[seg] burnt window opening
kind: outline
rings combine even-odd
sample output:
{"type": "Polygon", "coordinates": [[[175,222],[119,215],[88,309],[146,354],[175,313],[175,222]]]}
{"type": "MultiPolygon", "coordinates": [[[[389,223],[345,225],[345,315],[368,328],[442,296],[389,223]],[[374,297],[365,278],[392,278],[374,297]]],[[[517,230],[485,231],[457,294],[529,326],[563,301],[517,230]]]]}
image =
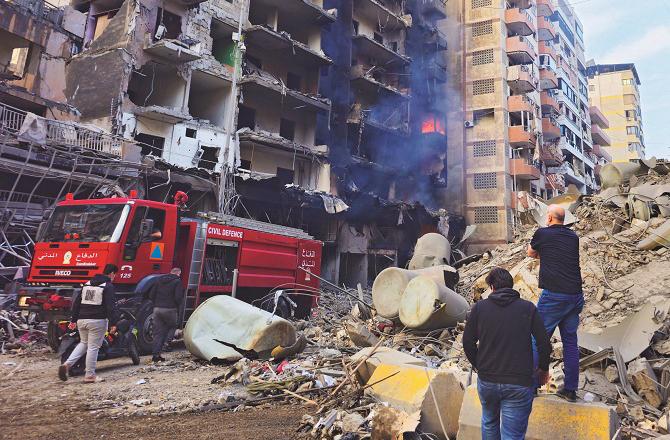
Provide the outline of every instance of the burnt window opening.
{"type": "Polygon", "coordinates": [[[301,85],[302,79],[300,75],[291,72],[287,72],[287,82],[286,84],[289,89],[301,91],[302,89],[301,85]]]}
{"type": "Polygon", "coordinates": [[[385,43],[384,42],[384,36],[377,32],[374,32],[373,35],[373,39],[377,42],[381,44],[385,43]]]}
{"type": "Polygon", "coordinates": [[[249,68],[253,68],[262,69],[262,61],[259,59],[255,57],[250,55],[246,55],[246,60],[248,69],[249,68]]]}
{"type": "Polygon", "coordinates": [[[4,31],[0,30],[0,41],[7,42],[0,50],[0,80],[14,80],[22,78],[28,65],[32,54],[30,41],[19,38],[4,31]]]}
{"type": "Polygon", "coordinates": [[[143,133],[138,133],[134,138],[137,142],[141,143],[142,152],[141,152],[142,156],[151,154],[152,156],[162,157],[165,142],[165,138],[158,136],[151,135],[143,133]]]}
{"type": "Polygon", "coordinates": [[[277,168],[277,178],[280,184],[283,185],[293,184],[294,182],[295,171],[289,169],[278,167],[277,168]]]}
{"type": "Polygon", "coordinates": [[[231,88],[230,83],[219,77],[197,70],[192,73],[190,88],[188,107],[189,107],[189,113],[195,118],[203,121],[207,121],[213,125],[221,127],[225,126],[228,105],[231,88]]]}
{"type": "Polygon", "coordinates": [[[352,20],[353,29],[353,33],[354,35],[358,35],[359,33],[359,22],[355,20],[352,20]]]}
{"type": "Polygon", "coordinates": [[[132,71],[127,91],[129,99],[136,105],[144,107],[153,105],[181,110],[184,103],[184,97],[186,89],[186,81],[178,75],[175,67],[155,63],[146,64],[139,70],[132,71]]]}
{"type": "Polygon", "coordinates": [[[280,136],[286,139],[293,141],[295,137],[295,122],[287,119],[281,118],[280,123],[280,136]]]}
{"type": "Polygon", "coordinates": [[[238,118],[237,129],[246,128],[253,130],[255,130],[256,122],[256,110],[252,108],[242,105],[238,105],[238,118]]]}
{"type": "Polygon", "coordinates": [[[394,41],[389,44],[390,49],[395,52],[398,52],[398,42],[394,41]]]}
{"type": "Polygon", "coordinates": [[[196,138],[197,136],[197,130],[192,128],[186,128],[186,131],[185,136],[191,138],[196,138]]]}
{"type": "Polygon", "coordinates": [[[214,170],[219,158],[219,153],[220,149],[216,147],[201,146],[202,153],[200,159],[198,163],[198,167],[211,170],[214,170]]]}
{"type": "Polygon", "coordinates": [[[224,65],[233,66],[235,62],[236,50],[236,43],[232,39],[233,29],[222,22],[212,18],[210,25],[210,36],[212,39],[212,54],[218,62],[224,65]]]}
{"type": "Polygon", "coordinates": [[[178,15],[165,10],[162,8],[158,8],[157,14],[157,18],[154,36],[154,40],[169,39],[178,39],[182,32],[181,29],[181,17],[178,15]]]}
{"type": "Polygon", "coordinates": [[[251,171],[252,165],[252,161],[243,159],[240,161],[241,163],[239,168],[246,170],[251,171]]]}

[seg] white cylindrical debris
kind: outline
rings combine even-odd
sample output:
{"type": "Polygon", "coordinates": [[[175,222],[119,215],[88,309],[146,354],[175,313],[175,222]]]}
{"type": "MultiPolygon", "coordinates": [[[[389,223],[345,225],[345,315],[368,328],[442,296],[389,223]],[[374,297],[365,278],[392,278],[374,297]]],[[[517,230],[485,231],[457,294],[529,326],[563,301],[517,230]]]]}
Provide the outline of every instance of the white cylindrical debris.
{"type": "Polygon", "coordinates": [[[414,253],[407,268],[411,270],[420,269],[434,266],[443,265],[449,262],[449,258],[451,253],[450,244],[447,238],[440,234],[436,233],[428,233],[419,238],[415,246],[414,253]]]}
{"type": "Polygon", "coordinates": [[[424,330],[442,328],[453,326],[458,322],[465,320],[470,305],[465,299],[452,290],[440,285],[430,278],[423,276],[417,276],[409,282],[401,299],[399,309],[400,322],[409,328],[424,330]]]}
{"type": "Polygon", "coordinates": [[[668,220],[656,229],[649,231],[649,236],[640,241],[637,245],[637,248],[643,250],[653,250],[663,246],[670,247],[670,220],[668,220]]]}
{"type": "Polygon", "coordinates": [[[600,177],[603,190],[604,189],[612,187],[616,187],[627,182],[633,176],[640,172],[641,166],[639,163],[630,162],[626,163],[611,163],[604,165],[600,171],[600,177]]]}
{"type": "Polygon", "coordinates": [[[416,270],[408,270],[395,267],[390,267],[383,270],[375,279],[372,289],[372,298],[375,309],[381,317],[389,319],[394,319],[398,317],[398,311],[401,297],[408,283],[417,276],[422,275],[430,278],[444,286],[444,271],[455,272],[455,269],[447,265],[442,265],[416,270]]]}

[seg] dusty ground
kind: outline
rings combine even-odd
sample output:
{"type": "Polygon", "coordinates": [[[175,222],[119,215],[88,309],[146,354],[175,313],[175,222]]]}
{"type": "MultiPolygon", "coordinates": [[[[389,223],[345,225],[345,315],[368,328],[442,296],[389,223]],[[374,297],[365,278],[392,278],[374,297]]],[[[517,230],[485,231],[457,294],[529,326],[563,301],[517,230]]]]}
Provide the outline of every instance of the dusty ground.
{"type": "Polygon", "coordinates": [[[305,408],[300,406],[276,403],[235,411],[221,411],[201,412],[199,408],[246,395],[243,387],[225,387],[210,384],[211,379],[221,374],[224,368],[195,362],[186,351],[179,351],[165,354],[169,362],[156,366],[147,364],[149,358],[143,356],[141,366],[133,366],[127,358],[99,362],[98,374],[106,381],[96,384],[83,384],[80,377],[61,383],[56,374],[59,363],[57,356],[46,349],[36,349],[29,353],[0,355],[0,439],[84,439],[103,438],[126,439],[176,438],[183,439],[218,438],[246,440],[298,438],[296,431],[305,408]]]}

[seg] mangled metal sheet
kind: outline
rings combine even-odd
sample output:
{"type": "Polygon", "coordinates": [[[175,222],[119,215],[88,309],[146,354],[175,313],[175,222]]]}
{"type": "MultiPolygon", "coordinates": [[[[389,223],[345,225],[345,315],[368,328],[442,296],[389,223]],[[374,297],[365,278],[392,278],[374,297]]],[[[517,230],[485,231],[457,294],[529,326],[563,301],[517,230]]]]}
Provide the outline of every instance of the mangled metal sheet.
{"type": "Polygon", "coordinates": [[[580,347],[596,352],[611,347],[619,351],[625,363],[634,359],[647,348],[654,334],[662,325],[668,313],[670,302],[666,301],[661,301],[656,303],[648,303],[638,312],[629,316],[620,323],[614,326],[605,328],[600,334],[578,331],[578,342],[580,347]]]}
{"type": "MultiPolygon", "coordinates": [[[[546,227],[548,204],[534,197],[530,194],[524,191],[520,191],[518,194],[518,198],[517,203],[519,212],[528,214],[536,224],[542,227],[546,227]]],[[[576,223],[578,218],[570,211],[566,209],[565,214],[564,225],[570,225],[576,223]]],[[[571,206],[574,202],[570,199],[567,203],[564,199],[564,202],[571,206]]]]}
{"type": "Polygon", "coordinates": [[[214,360],[235,361],[245,357],[243,353],[253,351],[260,356],[269,355],[270,351],[278,346],[286,347],[293,345],[296,341],[296,331],[292,324],[286,320],[275,316],[268,312],[226,295],[218,295],[207,300],[195,309],[188,321],[184,331],[184,340],[186,347],[192,355],[210,361],[214,360]]]}

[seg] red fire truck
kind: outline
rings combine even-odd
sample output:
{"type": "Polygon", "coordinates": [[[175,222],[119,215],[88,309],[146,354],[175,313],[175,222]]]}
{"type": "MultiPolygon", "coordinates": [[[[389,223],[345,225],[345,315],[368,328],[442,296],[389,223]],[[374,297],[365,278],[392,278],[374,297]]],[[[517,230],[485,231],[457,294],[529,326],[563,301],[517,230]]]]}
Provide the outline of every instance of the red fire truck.
{"type": "MultiPolygon", "coordinates": [[[[138,322],[140,348],[148,351],[151,347],[151,305],[145,295],[152,280],[176,266],[182,268],[182,279],[186,294],[182,314],[184,323],[199,303],[213,295],[230,294],[248,302],[262,298],[274,289],[314,291],[318,287],[320,270],[322,244],[301,230],[232,216],[204,212],[192,218],[182,217],[180,207],[186,197],[184,193],[177,193],[174,204],[138,199],[132,191],[129,198],[75,200],[71,194],[58,204],[47,222],[40,227],[26,286],[19,293],[19,306],[37,313],[40,320],[49,322],[50,345],[57,345],[58,323],[69,319],[71,300],[80,291],[82,284],[101,272],[107,263],[116,264],[120,269],[113,283],[123,306],[133,310],[138,322]]],[[[277,308],[279,314],[290,313],[292,307],[296,316],[307,316],[315,300],[315,296],[296,294],[288,301],[281,298],[277,308]]]]}

